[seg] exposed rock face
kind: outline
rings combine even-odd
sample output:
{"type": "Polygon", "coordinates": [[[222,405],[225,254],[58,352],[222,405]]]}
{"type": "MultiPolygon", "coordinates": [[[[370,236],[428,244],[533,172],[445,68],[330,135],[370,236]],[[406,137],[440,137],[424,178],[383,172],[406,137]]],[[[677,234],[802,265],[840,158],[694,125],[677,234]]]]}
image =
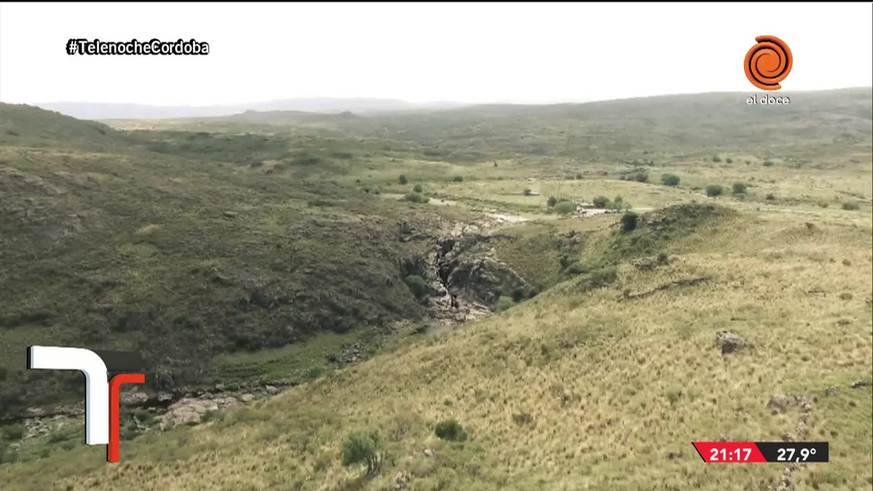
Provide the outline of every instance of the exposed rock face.
{"type": "Polygon", "coordinates": [[[239,400],[231,396],[220,396],[210,399],[184,398],[177,401],[170,405],[166,413],[161,416],[160,427],[163,428],[173,427],[181,424],[196,423],[200,422],[204,414],[208,412],[215,411],[239,404],[239,400]]]}
{"type": "Polygon", "coordinates": [[[435,260],[437,273],[443,286],[449,294],[485,305],[493,305],[500,295],[510,295],[515,289],[525,289],[527,282],[507,265],[496,258],[490,243],[505,237],[490,235],[472,234],[461,238],[444,238],[438,242],[435,260]]]}

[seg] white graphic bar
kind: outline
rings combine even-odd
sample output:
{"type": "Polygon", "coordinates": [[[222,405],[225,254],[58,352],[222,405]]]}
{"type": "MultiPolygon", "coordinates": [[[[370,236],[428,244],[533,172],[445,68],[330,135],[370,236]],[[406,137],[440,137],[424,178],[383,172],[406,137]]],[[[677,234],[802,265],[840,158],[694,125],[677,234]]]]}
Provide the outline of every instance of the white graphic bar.
{"type": "Polygon", "coordinates": [[[90,350],[81,348],[57,347],[45,346],[31,346],[28,350],[28,369],[76,370],[80,371],[85,375],[86,383],[86,398],[85,419],[86,445],[100,445],[109,443],[109,421],[108,408],[109,404],[107,370],[104,362],[97,354],[90,350]]]}

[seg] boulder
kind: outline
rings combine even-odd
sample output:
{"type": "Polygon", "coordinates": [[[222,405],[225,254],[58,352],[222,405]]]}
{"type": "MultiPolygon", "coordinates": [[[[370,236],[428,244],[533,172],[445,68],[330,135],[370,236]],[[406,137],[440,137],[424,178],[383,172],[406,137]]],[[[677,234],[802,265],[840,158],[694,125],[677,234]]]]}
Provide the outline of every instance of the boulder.
{"type": "Polygon", "coordinates": [[[721,349],[722,354],[728,354],[737,352],[745,348],[748,344],[744,338],[733,332],[727,331],[719,331],[716,335],[715,341],[716,345],[721,349]]]}

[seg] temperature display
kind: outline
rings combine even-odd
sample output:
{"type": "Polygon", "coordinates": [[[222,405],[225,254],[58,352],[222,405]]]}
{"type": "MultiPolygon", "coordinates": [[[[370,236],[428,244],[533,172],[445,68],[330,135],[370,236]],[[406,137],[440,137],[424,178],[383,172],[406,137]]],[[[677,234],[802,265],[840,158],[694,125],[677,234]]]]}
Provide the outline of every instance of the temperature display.
{"type": "Polygon", "coordinates": [[[741,442],[715,441],[698,441],[692,443],[704,461],[708,463],[754,463],[769,462],[782,463],[793,462],[797,463],[810,462],[829,462],[829,447],[827,442],[757,442],[745,441],[741,442]]]}

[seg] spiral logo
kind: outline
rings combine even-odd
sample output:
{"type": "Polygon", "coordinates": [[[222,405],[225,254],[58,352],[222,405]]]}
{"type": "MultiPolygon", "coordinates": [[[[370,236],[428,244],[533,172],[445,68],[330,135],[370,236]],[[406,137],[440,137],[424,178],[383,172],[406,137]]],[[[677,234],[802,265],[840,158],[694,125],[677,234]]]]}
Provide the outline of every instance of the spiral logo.
{"type": "Polygon", "coordinates": [[[781,89],[780,82],[786,78],[791,71],[793,57],[790,49],[786,43],[776,36],[762,35],[755,38],[757,42],[746,54],[744,62],[745,73],[749,81],[758,88],[769,91],[781,89]]]}

